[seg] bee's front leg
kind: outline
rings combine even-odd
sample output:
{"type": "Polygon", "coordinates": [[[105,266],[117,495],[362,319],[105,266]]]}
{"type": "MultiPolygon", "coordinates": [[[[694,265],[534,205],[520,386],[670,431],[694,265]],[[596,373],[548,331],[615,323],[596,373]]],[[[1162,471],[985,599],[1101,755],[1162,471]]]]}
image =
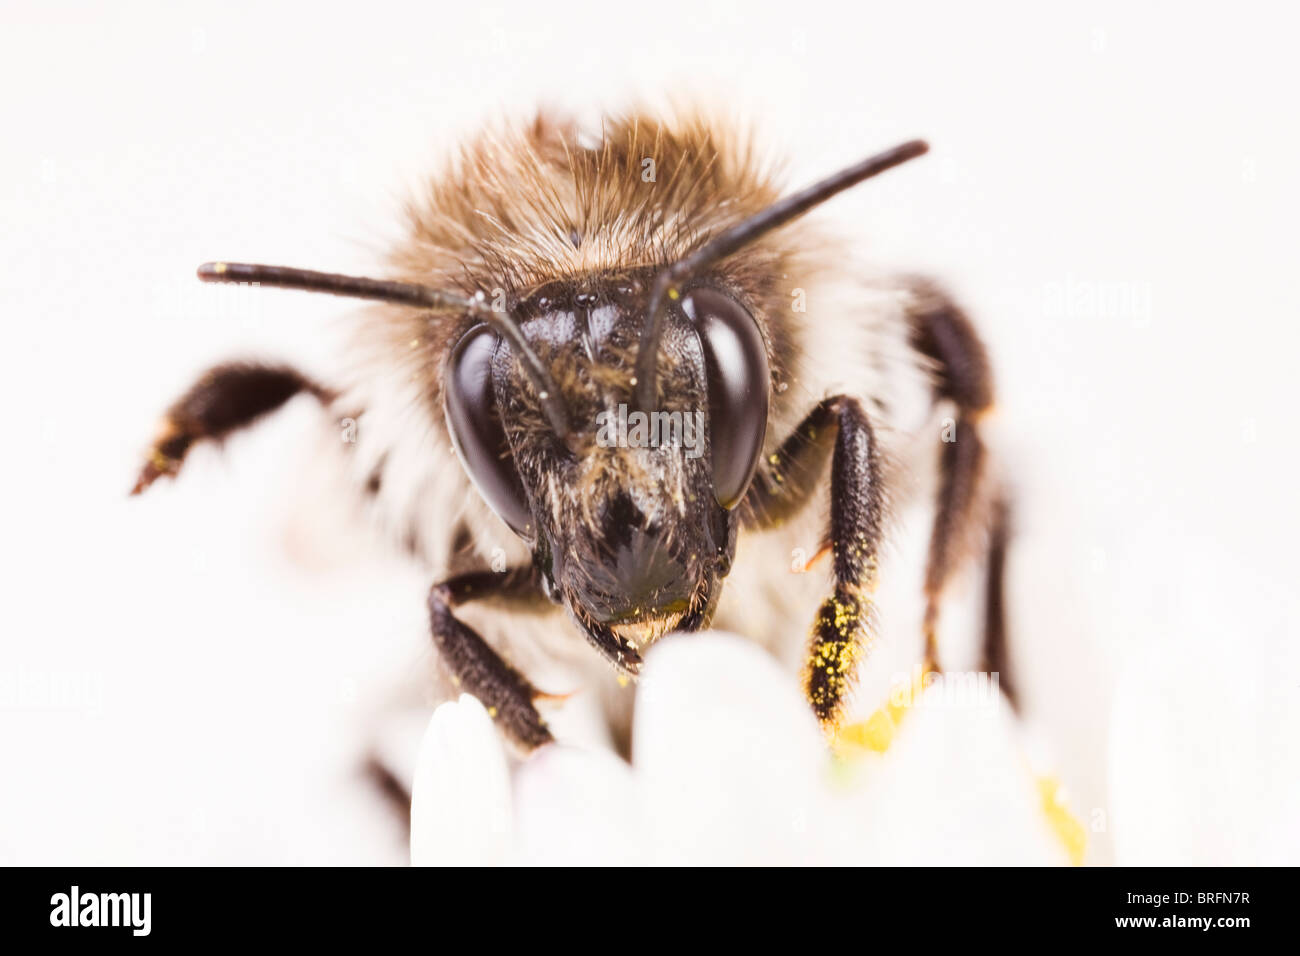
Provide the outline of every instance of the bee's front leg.
{"type": "Polygon", "coordinates": [[[176,476],[191,448],[204,441],[220,442],[230,435],[253,424],[300,393],[310,394],[326,405],[334,400],[334,393],[292,367],[248,362],[231,362],[208,369],[169,407],[131,494],[140,494],[161,476],[176,476]]]}
{"type": "Polygon", "coordinates": [[[535,574],[530,567],[502,572],[480,571],[459,575],[432,587],[428,600],[433,641],[456,686],[478,698],[504,732],[525,750],[531,750],[554,739],[534,705],[534,700],[543,695],[520,673],[508,663],[474,630],[459,620],[452,611],[456,605],[479,598],[519,596],[529,591],[537,594],[535,574]]]}
{"type": "Polygon", "coordinates": [[[835,728],[872,628],[872,596],[875,586],[883,512],[879,456],[869,419],[857,398],[839,396],[823,400],[764,465],[763,478],[752,485],[747,503],[749,516],[759,523],[770,523],[788,513],[808,489],[807,477],[822,464],[833,434],[830,515],[828,537],[833,559],[833,592],[822,604],[815,619],[804,676],[805,692],[818,718],[829,731],[835,728]]]}

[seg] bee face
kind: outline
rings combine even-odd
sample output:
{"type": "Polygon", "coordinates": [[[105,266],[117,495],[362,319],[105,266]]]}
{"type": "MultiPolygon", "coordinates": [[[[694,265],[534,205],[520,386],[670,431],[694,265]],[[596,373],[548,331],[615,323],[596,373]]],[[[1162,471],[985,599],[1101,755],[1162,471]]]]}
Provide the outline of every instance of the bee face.
{"type": "Polygon", "coordinates": [[[729,293],[705,283],[685,290],[667,311],[659,355],[657,408],[643,409],[636,403],[635,355],[646,317],[648,284],[643,275],[620,275],[552,283],[528,295],[512,309],[528,342],[545,364],[567,412],[569,434],[558,435],[541,411],[539,395],[506,343],[487,325],[473,326],[450,354],[445,399],[447,420],[463,464],[485,500],[531,548],[547,589],[616,663],[635,671],[639,648],[670,630],[692,630],[707,624],[734,555],[737,528],[732,516],[755,471],[767,421],[770,375],[766,345],[750,313],[729,293]]]}
{"type": "MultiPolygon", "coordinates": [[[[529,749],[553,738],[533,703],[540,693],[454,610],[467,601],[543,593],[566,608],[591,643],[625,672],[636,673],[645,644],[670,630],[696,630],[710,621],[735,554],[740,515],[752,529],[772,528],[804,505],[832,446],[829,540],[835,585],[815,620],[804,688],[816,714],[830,726],[837,718],[868,631],[883,505],[881,459],[867,406],[884,409],[887,392],[828,396],[801,412],[786,385],[807,358],[803,326],[786,298],[826,273],[829,244],[815,231],[775,234],[821,202],[927,151],[923,141],[904,142],[782,199],[744,140],[702,118],[669,124],[636,115],[608,122],[594,146],[572,126],[542,119],[503,138],[485,134],[408,208],[410,236],[393,251],[387,280],[223,260],[199,267],[204,281],[253,283],[361,298],[396,306],[367,316],[359,343],[379,359],[345,395],[288,368],[234,364],[216,368],[174,404],[165,434],[142,470],[135,490],[176,471],[193,442],[221,438],[306,390],[331,407],[376,412],[362,486],[411,551],[449,570],[473,548],[475,509],[461,510],[467,475],[481,497],[531,550],[533,567],[468,568],[433,584],[428,595],[431,634],[454,685],[481,698],[512,738],[529,749]],[[762,481],[755,482],[773,393],[782,434],[774,434],[762,481]],[[456,450],[463,473],[447,473],[446,436],[456,450]]],[[[906,282],[897,301],[867,310],[872,348],[856,354],[876,379],[906,376],[915,358],[941,366],[943,396],[959,402],[961,440],[945,452],[944,492],[927,574],[927,647],[932,649],[938,597],[953,566],[954,533],[969,524],[982,454],[973,423],[991,400],[982,348],[959,311],[906,282]]]]}

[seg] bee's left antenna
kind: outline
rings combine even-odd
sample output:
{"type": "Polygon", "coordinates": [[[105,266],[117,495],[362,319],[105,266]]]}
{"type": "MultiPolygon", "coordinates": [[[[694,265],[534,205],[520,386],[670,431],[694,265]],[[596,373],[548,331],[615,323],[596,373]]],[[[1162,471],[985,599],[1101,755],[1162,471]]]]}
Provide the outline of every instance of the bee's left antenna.
{"type": "Polygon", "coordinates": [[[638,348],[635,370],[636,386],[635,400],[643,411],[652,411],[657,400],[656,379],[658,344],[668,300],[676,300],[680,294],[680,284],[702,270],[722,260],[771,231],[789,222],[842,191],[876,175],[928,152],[928,143],[914,139],[857,163],[799,192],[784,198],[717,235],[689,254],[661,271],[653,284],[646,318],[638,348]]]}
{"type": "Polygon", "coordinates": [[[551,427],[562,440],[568,438],[569,430],[566,411],[561,396],[542,361],[528,343],[514,318],[507,313],[494,310],[482,298],[472,298],[411,283],[352,276],[286,267],[244,263],[210,262],[199,266],[197,275],[204,282],[248,283],[399,304],[441,311],[463,311],[488,324],[506,339],[537,392],[544,413],[551,427]]]}

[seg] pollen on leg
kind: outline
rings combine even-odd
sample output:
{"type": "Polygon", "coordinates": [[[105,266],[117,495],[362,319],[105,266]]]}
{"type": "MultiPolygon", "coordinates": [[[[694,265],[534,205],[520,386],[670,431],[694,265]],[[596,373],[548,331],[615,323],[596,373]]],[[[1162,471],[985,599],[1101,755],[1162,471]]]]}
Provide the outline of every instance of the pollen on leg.
{"type": "Polygon", "coordinates": [[[839,589],[823,603],[814,621],[813,639],[804,670],[804,686],[815,713],[828,733],[833,732],[843,703],[849,692],[858,661],[865,651],[864,637],[870,605],[853,589],[845,587],[839,589]]]}

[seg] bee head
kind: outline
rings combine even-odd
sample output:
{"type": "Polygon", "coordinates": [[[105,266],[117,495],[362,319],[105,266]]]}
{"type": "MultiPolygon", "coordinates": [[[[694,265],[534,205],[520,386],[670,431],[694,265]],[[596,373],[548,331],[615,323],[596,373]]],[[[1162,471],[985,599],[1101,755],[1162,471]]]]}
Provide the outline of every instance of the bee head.
{"type": "Polygon", "coordinates": [[[546,370],[545,397],[559,396],[564,409],[564,430],[554,428],[528,370],[507,341],[486,323],[469,328],[451,353],[444,395],[447,419],[461,461],[488,505],[532,548],[549,595],[566,606],[594,643],[621,667],[635,671],[640,649],[667,631],[696,629],[708,623],[737,545],[735,511],[752,479],[763,444],[771,383],[767,347],[750,312],[729,292],[703,283],[686,287],[665,308],[659,340],[656,395],[649,407],[638,396],[635,365],[651,284],[648,276],[630,275],[553,283],[525,297],[511,310],[528,344],[546,370]]]}

